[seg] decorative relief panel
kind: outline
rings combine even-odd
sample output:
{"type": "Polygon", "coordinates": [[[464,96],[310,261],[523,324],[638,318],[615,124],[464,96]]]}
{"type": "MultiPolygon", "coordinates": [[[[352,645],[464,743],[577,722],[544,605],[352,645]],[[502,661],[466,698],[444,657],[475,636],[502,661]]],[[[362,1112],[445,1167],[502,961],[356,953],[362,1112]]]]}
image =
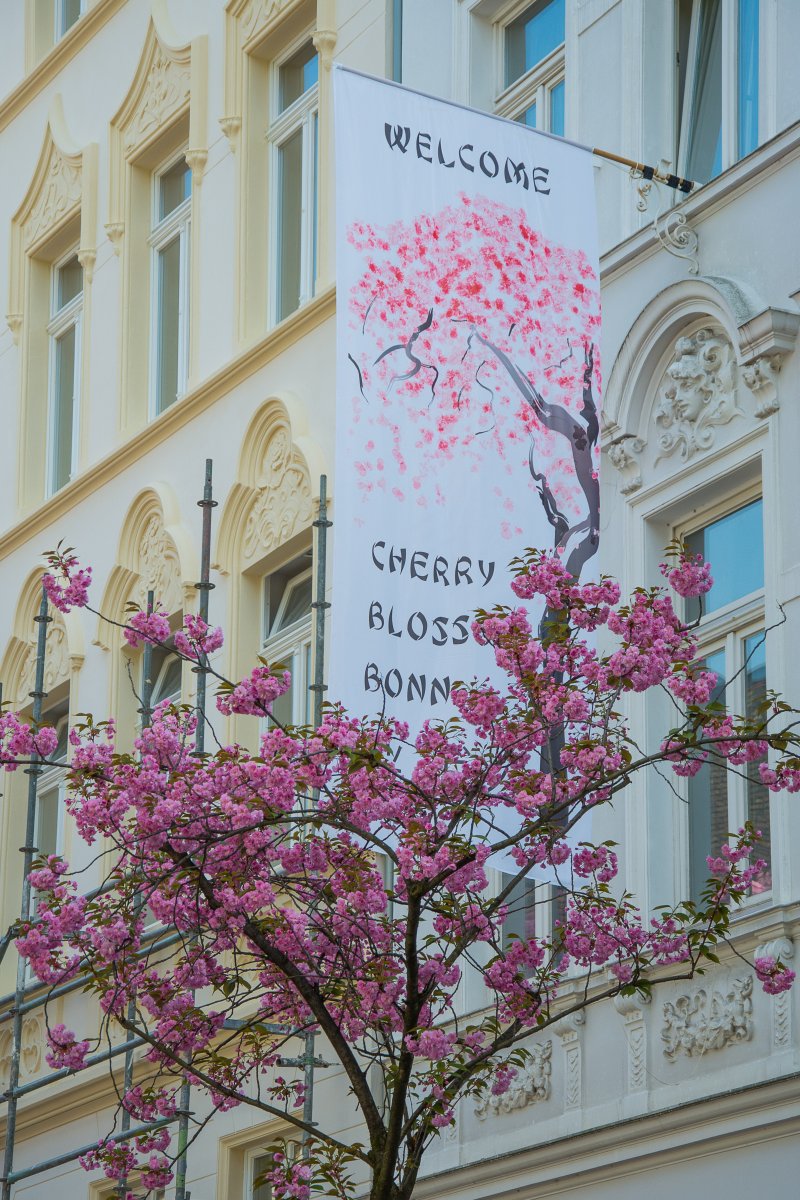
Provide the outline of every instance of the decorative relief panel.
{"type": "Polygon", "coordinates": [[[79,156],[70,161],[51,140],[43,180],[32,208],[25,221],[23,244],[27,252],[42,236],[52,231],[72,208],[81,204],[81,173],[79,156]]]}
{"type": "Polygon", "coordinates": [[[649,995],[616,996],[614,1000],[615,1007],[624,1019],[628,1056],[628,1088],[630,1092],[644,1090],[647,1082],[647,1045],[644,1018],[644,1006],[650,1003],[649,995]]]}
{"type": "Polygon", "coordinates": [[[147,78],[147,84],[127,122],[124,134],[124,149],[127,154],[146,141],[151,134],[168,122],[169,118],[185,105],[189,97],[191,68],[189,61],[180,62],[166,54],[160,44],[156,43],[147,78]]]}
{"type": "Polygon", "coordinates": [[[752,1004],[753,976],[733,979],[727,991],[715,989],[710,994],[703,988],[694,993],[681,995],[675,1001],[664,1003],[664,1025],[661,1032],[664,1056],[673,1061],[682,1054],[692,1057],[750,1040],[753,1034],[752,1004]]]}
{"type": "MultiPolygon", "coordinates": [[[[36,1077],[44,1066],[42,1050],[44,1045],[46,1032],[43,1018],[41,1013],[27,1018],[23,1022],[20,1055],[20,1081],[36,1077]]],[[[9,1086],[13,1045],[12,1029],[7,1025],[0,1037],[0,1094],[9,1086]]]]}
{"type": "MultiPolygon", "coordinates": [[[[772,996],[773,1044],[783,1050],[792,1044],[792,995],[789,990],[772,996]]],[[[769,957],[788,965],[794,955],[794,942],[787,937],[781,937],[757,947],[754,958],[769,957]]]]}
{"type": "MultiPolygon", "coordinates": [[[[44,691],[49,692],[58,684],[70,677],[70,659],[65,628],[59,617],[53,617],[52,608],[50,614],[52,618],[47,628],[45,656],[44,691]]],[[[31,642],[28,648],[24,665],[20,677],[20,699],[27,698],[34,688],[37,656],[37,647],[35,642],[31,642]]]]}
{"type": "Polygon", "coordinates": [[[146,605],[147,590],[152,589],[159,604],[169,612],[175,612],[183,607],[183,598],[180,577],[180,565],[174,544],[166,532],[160,513],[155,511],[148,520],[141,537],[139,552],[139,580],[136,590],[137,594],[131,597],[142,607],[146,605]]]}
{"type": "Polygon", "coordinates": [[[558,1025],[558,1032],[564,1055],[564,1109],[572,1109],[580,1107],[582,1099],[582,1054],[579,1029],[587,1020],[583,1011],[577,1011],[558,1025]]]}
{"type": "Polygon", "coordinates": [[[742,377],[749,390],[753,393],[756,402],[755,415],[759,418],[766,418],[778,410],[777,379],[782,363],[782,356],[778,354],[760,356],[743,368],[742,377]]]}
{"type": "Polygon", "coordinates": [[[654,415],[655,424],[661,431],[658,436],[659,458],[678,452],[682,460],[687,461],[697,453],[709,449],[713,444],[716,428],[729,422],[741,412],[736,403],[737,368],[734,348],[724,336],[710,328],[704,328],[689,336],[677,339],[673,360],[666,369],[654,415]]]}
{"type": "Polygon", "coordinates": [[[248,0],[240,11],[239,15],[242,42],[247,43],[254,34],[267,25],[284,9],[288,8],[295,0],[248,0]]]}
{"type": "Polygon", "coordinates": [[[639,457],[647,445],[643,439],[629,435],[623,435],[607,446],[606,450],[609,460],[622,477],[620,488],[621,494],[627,496],[638,490],[642,484],[642,477],[639,457]]]}
{"type": "Polygon", "coordinates": [[[510,1112],[549,1098],[551,1089],[551,1072],[552,1040],[544,1043],[535,1045],[529,1049],[530,1056],[524,1067],[520,1069],[506,1092],[501,1095],[485,1094],[475,1106],[475,1114],[482,1121],[489,1116],[510,1112]]]}
{"type": "Polygon", "coordinates": [[[259,481],[259,492],[247,517],[243,538],[244,557],[249,560],[280,545],[302,529],[308,527],[313,518],[311,485],[307,470],[293,450],[289,429],[283,427],[274,433],[268,444],[259,481]]]}

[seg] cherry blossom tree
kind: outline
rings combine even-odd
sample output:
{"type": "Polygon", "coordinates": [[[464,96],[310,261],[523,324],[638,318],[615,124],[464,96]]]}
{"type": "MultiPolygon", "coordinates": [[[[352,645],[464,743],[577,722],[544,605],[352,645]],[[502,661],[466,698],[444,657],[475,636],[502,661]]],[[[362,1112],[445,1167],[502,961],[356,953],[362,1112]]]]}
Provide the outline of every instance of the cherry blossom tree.
{"type": "MultiPolygon", "coordinates": [[[[149,1068],[119,1100],[133,1119],[147,1123],[174,1116],[184,1075],[206,1097],[211,1115],[193,1117],[195,1134],[216,1113],[243,1104],[284,1123],[288,1136],[306,1135],[307,1155],[294,1159],[277,1143],[270,1178],[276,1197],[347,1196],[359,1185],[375,1200],[409,1200],[430,1142],[456,1120],[459,1102],[505,1092],[525,1062],[530,1037],[589,1005],[700,972],[730,937],[731,915],[759,873],[758,832],[747,825],[709,858],[709,882],[701,898],[644,914],[623,886],[614,844],[568,841],[578,823],[655,770],[690,776],[708,759],[734,771],[757,767],[772,790],[800,790],[796,713],[772,695],[757,718],[740,718],[711,701],[716,678],[696,662],[697,642],[661,588],[640,588],[624,603],[614,580],[580,585],[557,555],[534,554],[518,566],[514,592],[561,615],[541,642],[522,608],[496,608],[476,618],[473,634],[506,673],[506,689],[475,684],[455,690],[456,719],[427,723],[414,741],[410,771],[401,774],[393,753],[409,736],[397,720],[364,720],[330,704],[319,728],[268,727],[255,752],[239,744],[196,753],[196,711],[189,706],[159,706],[129,755],[116,751],[114,723],[89,720],[71,731],[66,802],[81,838],[97,848],[107,887],[89,897],[59,857],[37,861],[30,878],[38,896],[36,918],[17,930],[17,945],[41,981],[53,987],[80,975],[97,997],[107,1026],[141,1038],[149,1068]],[[320,1055],[340,1068],[362,1123],[358,1138],[303,1120],[303,1077],[282,1063],[296,1034],[314,1030],[320,1055]],[[562,922],[503,938],[521,882],[542,868],[556,872],[568,895],[562,922]],[[659,689],[670,696],[674,717],[659,746],[637,746],[624,716],[627,697],[659,689]],[[466,1017],[455,998],[466,974],[478,979],[484,1000],[466,1017]],[[563,733],[559,770],[548,773],[540,754],[556,724],[563,733]],[[491,868],[502,851],[514,861],[512,877],[498,890],[491,868]],[[502,834],[509,811],[518,815],[514,834],[502,834]],[[171,937],[152,935],[154,918],[171,937]]],[[[144,1187],[163,1186],[170,1176],[169,1131],[159,1127],[135,1144],[104,1142],[86,1165],[102,1165],[113,1180],[139,1168],[144,1187]]],[[[263,664],[238,683],[218,679],[219,711],[266,716],[289,683],[286,673],[263,664]]],[[[9,711],[0,715],[0,760],[9,771],[54,752],[53,732],[9,711]]],[[[60,608],[86,605],[89,574],[70,555],[57,557],[45,585],[60,608]]],[[[98,1044],[95,1030],[50,1028],[50,1063],[78,1071],[98,1044]]],[[[223,634],[188,616],[176,652],[204,668],[223,634]]],[[[707,565],[683,557],[664,573],[681,595],[695,595],[711,586],[707,565]]],[[[129,642],[162,644],[170,628],[159,611],[133,616],[125,629],[129,642]]],[[[767,992],[786,990],[794,977],[779,960],[760,958],[753,968],[767,992]]]]}
{"type": "MultiPolygon", "coordinates": [[[[394,493],[421,501],[437,487],[425,478],[450,457],[463,456],[476,470],[485,457],[487,439],[503,468],[491,477],[528,472],[552,532],[552,544],[576,579],[598,548],[598,421],[600,295],[595,271],[583,252],[552,243],[533,227],[525,212],[496,201],[462,195],[456,205],[381,229],[356,223],[347,234],[366,267],[348,297],[354,374],[354,459],[364,497],[385,486],[382,463],[390,454],[409,486],[394,493]]],[[[515,534],[530,527],[526,514],[511,514],[515,534]]],[[[498,511],[511,512],[510,496],[499,497],[498,511]]],[[[458,505],[458,497],[437,495],[438,502],[458,505]]]]}

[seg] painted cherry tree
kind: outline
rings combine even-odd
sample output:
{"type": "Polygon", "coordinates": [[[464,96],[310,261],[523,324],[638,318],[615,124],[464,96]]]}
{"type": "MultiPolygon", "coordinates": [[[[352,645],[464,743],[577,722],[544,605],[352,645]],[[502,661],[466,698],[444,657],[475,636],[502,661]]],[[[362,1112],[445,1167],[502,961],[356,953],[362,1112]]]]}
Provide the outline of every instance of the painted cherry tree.
{"type": "MultiPolygon", "coordinates": [[[[542,602],[566,619],[551,624],[546,643],[534,636],[525,607],[495,609],[475,620],[474,635],[505,673],[506,688],[474,684],[454,691],[455,720],[427,723],[415,739],[408,774],[397,769],[394,752],[409,734],[397,720],[362,719],[330,704],[319,728],[267,728],[255,752],[235,743],[196,753],[197,712],[190,706],[158,706],[131,754],[117,753],[113,723],[88,720],[71,731],[66,804],[79,836],[98,849],[108,886],[92,896],[57,856],[35,862],[36,918],[17,930],[17,946],[41,981],[53,987],[82,974],[115,1038],[124,1029],[143,1041],[143,1063],[120,1103],[142,1132],[136,1142],[103,1141],[85,1163],[119,1181],[139,1170],[143,1188],[163,1187],[171,1177],[169,1130],[185,1076],[195,1089],[193,1137],[218,1113],[242,1104],[281,1124],[287,1139],[305,1137],[305,1155],[293,1158],[278,1139],[269,1178],[276,1197],[304,1200],[313,1192],[345,1197],[361,1189],[374,1200],[409,1200],[430,1143],[457,1120],[460,1104],[506,1093],[537,1037],[557,1021],[620,993],[647,992],[662,982],[690,977],[727,950],[734,912],[760,871],[757,831],[747,826],[709,857],[709,881],[701,899],[643,913],[618,877],[619,851],[612,843],[568,845],[568,830],[655,770],[689,776],[710,760],[733,772],[756,764],[766,785],[776,792],[800,790],[796,712],[771,695],[758,717],[740,718],[711,702],[715,676],[696,663],[697,644],[662,588],[640,588],[625,602],[612,579],[580,585],[556,554],[536,553],[519,566],[513,589],[521,602],[542,602]],[[360,1121],[358,1134],[308,1122],[302,1072],[283,1063],[306,1032],[316,1031],[317,1053],[340,1071],[360,1121]],[[543,866],[557,873],[567,893],[564,917],[505,939],[502,932],[520,899],[517,885],[543,866]],[[624,719],[625,695],[667,689],[675,714],[659,746],[639,748],[624,719]],[[466,1016],[457,997],[467,974],[479,985],[483,1000],[466,1016]],[[541,754],[556,725],[563,740],[558,771],[548,772],[541,754]],[[510,852],[516,873],[499,889],[491,868],[499,851],[510,852]],[[510,810],[519,816],[512,834],[500,833],[510,810]],[[601,628],[609,649],[601,653],[591,635],[601,628]]],[[[285,672],[262,664],[240,682],[217,679],[219,712],[266,716],[289,683],[285,672]]],[[[7,770],[48,760],[54,749],[54,732],[6,711],[0,717],[0,758],[7,770]]],[[[50,1064],[79,1072],[105,1035],[90,1013],[86,1029],[50,1028],[50,1064]]],[[[45,582],[53,604],[85,607],[90,577],[70,556],[60,557],[45,582]]],[[[222,644],[222,632],[188,616],[175,651],[212,675],[207,655],[222,644]]],[[[707,565],[682,557],[664,572],[680,595],[696,595],[711,586],[707,565]]],[[[131,617],[125,635],[134,644],[163,644],[170,627],[159,610],[131,617]]],[[[778,959],[760,958],[751,967],[768,993],[788,989],[794,976],[778,959]]]]}
{"type": "Polygon", "coordinates": [[[524,211],[487,198],[462,195],[457,204],[382,229],[356,223],[347,234],[365,266],[349,297],[353,379],[352,455],[364,500],[385,487],[384,464],[390,457],[402,481],[393,491],[396,499],[410,503],[458,505],[458,496],[447,496],[435,481],[443,462],[456,456],[477,475],[492,478],[500,534],[508,538],[528,533],[531,514],[519,511],[502,479],[525,471],[552,530],[552,544],[576,579],[597,548],[599,515],[598,432],[600,296],[596,273],[584,252],[555,244],[534,228],[524,211]]]}

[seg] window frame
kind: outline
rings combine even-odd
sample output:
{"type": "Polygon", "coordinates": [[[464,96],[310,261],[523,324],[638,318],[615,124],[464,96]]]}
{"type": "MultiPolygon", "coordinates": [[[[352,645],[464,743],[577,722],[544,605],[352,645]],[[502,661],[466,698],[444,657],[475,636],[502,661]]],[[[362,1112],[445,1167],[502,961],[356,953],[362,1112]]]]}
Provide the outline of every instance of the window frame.
{"type": "Polygon", "coordinates": [[[58,297],[59,271],[78,255],[76,247],[52,263],[50,270],[50,315],[46,330],[48,338],[48,388],[45,495],[49,499],[70,482],[77,472],[80,439],[81,359],[84,298],[83,266],[80,292],[59,309],[58,297]],[[74,354],[72,396],[72,421],[69,478],[59,486],[56,482],[56,463],[58,450],[57,427],[58,347],[59,340],[74,328],[74,354]]]}
{"type": "Polygon", "coordinates": [[[320,96],[319,79],[281,113],[280,108],[280,69],[307,44],[313,44],[311,31],[307,31],[290,43],[270,64],[268,90],[269,118],[265,134],[267,144],[268,208],[271,215],[268,242],[270,268],[267,273],[267,317],[270,328],[289,318],[315,296],[318,252],[319,123],[320,96]],[[297,307],[280,316],[281,251],[280,199],[281,167],[280,150],[299,129],[302,133],[301,169],[300,292],[297,307]]]}
{"type": "Polygon", "coordinates": [[[559,135],[552,130],[552,93],[559,84],[566,84],[566,28],[564,40],[547,55],[536,63],[510,84],[505,84],[505,41],[508,27],[531,6],[531,0],[521,0],[499,18],[495,24],[497,43],[496,67],[499,84],[495,99],[495,111],[497,115],[527,124],[524,120],[525,114],[532,105],[536,104],[536,125],[527,127],[558,136],[566,136],[566,105],[565,110],[565,128],[559,135]]]}
{"type": "MultiPolygon", "coordinates": [[[[740,83],[739,28],[740,0],[720,0],[721,30],[721,153],[720,174],[757,149],[765,138],[764,108],[760,97],[762,48],[764,44],[764,5],[758,0],[758,26],[759,30],[757,96],[759,100],[758,107],[756,145],[743,153],[739,153],[740,83]]],[[[692,0],[683,96],[680,89],[680,2],[675,0],[674,11],[675,80],[675,118],[678,173],[685,175],[690,171],[688,162],[697,77],[701,7],[706,0],[692,0]]],[[[706,180],[695,180],[700,186],[719,177],[714,175],[706,180]]]]}
{"type": "MultiPolygon", "coordinates": [[[[266,586],[271,576],[282,568],[278,567],[271,571],[264,573],[261,578],[261,623],[260,654],[271,663],[281,663],[298,654],[302,663],[301,687],[297,687],[297,673],[292,671],[292,725],[305,725],[310,721],[312,705],[310,691],[312,680],[313,632],[313,607],[309,605],[309,612],[271,636],[267,633],[265,616],[266,608],[266,586]]],[[[285,608],[293,588],[308,579],[312,580],[312,596],[313,592],[313,561],[308,566],[297,571],[288,578],[275,618],[276,623],[285,608]]],[[[284,565],[289,568],[294,560],[290,560],[284,565]]],[[[291,669],[287,661],[287,669],[291,669]]]]}
{"type": "Polygon", "coordinates": [[[173,155],[152,172],[149,231],[147,242],[150,260],[150,311],[148,389],[148,414],[151,421],[165,412],[187,392],[189,371],[191,242],[193,183],[191,168],[186,164],[190,177],[190,192],[188,197],[163,218],[159,218],[159,197],[161,180],[172,168],[185,159],[185,149],[173,155]],[[159,346],[161,307],[159,300],[159,257],[177,237],[179,245],[178,320],[178,354],[176,398],[163,405],[159,392],[159,377],[160,373],[159,346]]]}
{"type": "Polygon", "coordinates": [[[65,26],[64,20],[66,0],[54,0],[53,7],[53,45],[58,44],[79,22],[86,12],[87,4],[87,0],[79,0],[79,12],[77,18],[70,25],[65,26]]]}
{"type": "MultiPolygon", "coordinates": [[[[692,625],[697,642],[697,659],[704,660],[713,654],[722,652],[725,664],[725,706],[729,711],[740,714],[745,713],[746,663],[745,644],[749,638],[765,631],[767,610],[766,529],[763,487],[754,483],[705,508],[674,528],[675,537],[684,540],[691,535],[759,500],[762,504],[762,554],[764,558],[764,585],[704,616],[695,624],[691,609],[692,601],[684,601],[684,619],[692,625]]],[[[726,774],[728,833],[740,829],[748,815],[748,783],[742,767],[726,774]]],[[[683,779],[679,791],[685,802],[682,806],[682,833],[681,894],[689,896],[691,892],[691,867],[692,855],[690,817],[689,780],[683,779]]],[[[774,880],[769,887],[749,895],[744,901],[750,906],[770,901],[774,890],[774,880]]],[[[776,828],[770,793],[770,831],[776,828]]],[[[771,873],[775,865],[772,861],[768,865],[771,873]]],[[[709,847],[708,852],[713,854],[717,848],[709,847]]]]}

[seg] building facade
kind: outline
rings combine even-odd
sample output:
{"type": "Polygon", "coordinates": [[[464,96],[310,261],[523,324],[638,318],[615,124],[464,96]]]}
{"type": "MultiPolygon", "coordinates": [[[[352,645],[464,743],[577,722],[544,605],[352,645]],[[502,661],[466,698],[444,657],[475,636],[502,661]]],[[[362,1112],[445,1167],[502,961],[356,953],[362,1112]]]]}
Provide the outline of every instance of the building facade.
{"type": "MultiPolygon", "coordinates": [[[[656,582],[663,545],[679,535],[712,560],[716,582],[701,616],[702,651],[742,710],[773,688],[798,702],[800,614],[800,355],[800,238],[795,217],[800,186],[800,5],[791,0],[11,0],[0,40],[0,292],[8,307],[0,335],[0,379],[5,435],[0,442],[0,672],[4,698],[23,706],[32,687],[42,550],[64,541],[93,563],[97,608],[117,622],[153,588],[175,620],[196,608],[204,460],[214,459],[213,617],[229,634],[215,666],[238,679],[261,652],[291,662],[295,682],[281,714],[299,722],[309,716],[313,528],[320,476],[328,476],[335,539],[332,62],[359,69],[696,179],[701,186],[679,201],[616,164],[595,159],[602,260],[604,379],[602,566],[626,587],[656,582]]],[[[429,1156],[419,1197],[610,1197],[792,1193],[800,1166],[800,1007],[796,994],[766,997],[733,950],[701,979],[657,988],[650,1005],[619,999],[535,1041],[531,1066],[506,1095],[476,1108],[468,1100],[429,1156]]],[[[764,830],[768,867],[734,924],[733,946],[750,957],[761,947],[791,963],[800,927],[800,809],[790,796],[771,797],[748,776],[727,783],[705,768],[683,791],[656,779],[620,804],[596,832],[625,846],[625,883],[648,906],[694,894],[710,847],[748,815],[764,830]]],[[[77,611],[49,625],[45,715],[64,732],[84,711],[118,716],[123,739],[135,736],[141,663],[112,624],[77,611]]],[[[94,1142],[108,1127],[116,1096],[105,1066],[22,1097],[16,1117],[15,1170],[94,1142]]],[[[189,1155],[191,1200],[261,1200],[253,1182],[266,1132],[253,1112],[220,1115],[189,1155]]],[[[6,776],[0,810],[0,925],[19,915],[26,779],[6,776]]],[[[38,781],[36,845],[85,867],[87,882],[98,869],[64,818],[58,771],[38,781]]],[[[14,1197],[107,1197],[110,1186],[69,1162],[15,1184],[14,1197]]],[[[44,1012],[32,1007],[22,1025],[21,1084],[44,1074],[44,1012]]],[[[323,1072],[314,1094],[317,1119],[356,1128],[339,1077],[323,1072]]],[[[155,696],[191,698],[196,678],[161,661],[153,669],[155,696]]],[[[80,1028],[85,1000],[79,993],[52,1002],[48,1020],[80,1028]]],[[[643,745],[668,719],[654,704],[631,715],[643,745]]],[[[10,949],[0,966],[1,1015],[7,1017],[17,967],[10,949]]],[[[12,1049],[10,1020],[0,1023],[0,1091],[7,1085],[12,1049]]],[[[256,727],[240,717],[221,730],[226,738],[253,739],[256,727]]]]}

